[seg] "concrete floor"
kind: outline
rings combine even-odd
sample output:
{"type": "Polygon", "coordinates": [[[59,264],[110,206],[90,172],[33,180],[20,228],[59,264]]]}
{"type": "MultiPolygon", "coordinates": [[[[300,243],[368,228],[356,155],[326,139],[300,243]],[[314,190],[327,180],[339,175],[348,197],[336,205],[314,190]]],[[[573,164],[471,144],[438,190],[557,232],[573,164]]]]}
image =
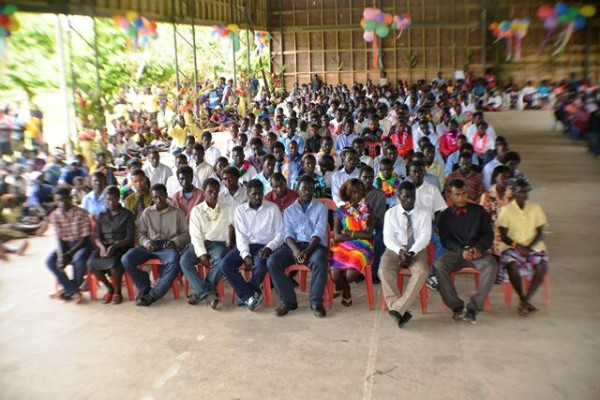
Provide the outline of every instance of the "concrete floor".
{"type": "MultiPolygon", "coordinates": [[[[552,278],[552,305],[525,319],[518,317],[515,309],[504,309],[502,295],[497,285],[492,292],[492,311],[480,314],[477,326],[452,322],[449,312],[442,312],[439,294],[430,292],[429,313],[421,316],[416,303],[413,312],[414,318],[403,331],[396,328],[385,312],[367,310],[364,283],[354,287],[355,306],[347,309],[337,304],[324,320],[315,319],[309,309],[307,295],[299,295],[300,309],[281,319],[263,306],[255,313],[229,305],[216,312],[203,305],[193,307],[180,300],[174,301],[171,295],[149,308],[139,308],[128,302],[116,306],[87,301],[77,306],[47,299],[54,283],[43,262],[54,242],[50,233],[34,241],[26,256],[14,258],[0,267],[0,399],[166,399],[183,398],[206,399],[404,399],[600,399],[600,359],[598,282],[600,274],[597,264],[599,234],[592,223],[600,218],[600,161],[591,159],[582,146],[571,145],[560,133],[548,131],[552,121],[550,112],[498,113],[487,117],[499,133],[508,136],[512,148],[520,152],[524,160],[522,168],[535,186],[532,198],[542,203],[551,224],[546,240],[550,250],[552,278]]],[[[472,279],[458,277],[459,292],[465,294],[472,292],[472,279]]],[[[533,301],[542,306],[541,292],[533,301]]]]}

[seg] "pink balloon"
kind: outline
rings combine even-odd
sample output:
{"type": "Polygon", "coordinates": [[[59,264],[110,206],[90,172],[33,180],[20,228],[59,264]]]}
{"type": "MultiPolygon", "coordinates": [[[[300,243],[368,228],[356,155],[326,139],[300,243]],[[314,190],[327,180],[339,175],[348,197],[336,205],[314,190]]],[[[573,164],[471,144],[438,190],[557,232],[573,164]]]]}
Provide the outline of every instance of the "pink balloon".
{"type": "Polygon", "coordinates": [[[539,19],[544,20],[550,17],[555,16],[555,13],[554,8],[548,5],[543,5],[538,9],[536,14],[539,19]]]}
{"type": "Polygon", "coordinates": [[[365,31],[363,35],[364,40],[367,42],[373,42],[375,36],[374,31],[365,31]]]}
{"type": "Polygon", "coordinates": [[[365,8],[363,12],[363,17],[368,20],[374,20],[379,14],[380,12],[381,11],[375,8],[365,8]]]}

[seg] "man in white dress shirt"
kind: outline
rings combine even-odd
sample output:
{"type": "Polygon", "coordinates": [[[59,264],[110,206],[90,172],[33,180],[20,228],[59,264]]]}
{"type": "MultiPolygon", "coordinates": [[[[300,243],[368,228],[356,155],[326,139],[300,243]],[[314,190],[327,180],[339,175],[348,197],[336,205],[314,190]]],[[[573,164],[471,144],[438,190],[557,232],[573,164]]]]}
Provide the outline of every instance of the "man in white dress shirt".
{"type": "Polygon", "coordinates": [[[212,139],[213,141],[212,133],[208,131],[204,131],[202,135],[202,140],[201,140],[203,147],[205,151],[205,156],[204,158],[207,163],[214,167],[218,158],[221,157],[220,150],[212,145],[212,139]]]}
{"type": "Polygon", "coordinates": [[[221,178],[224,187],[220,191],[218,200],[219,204],[228,204],[234,209],[248,200],[247,193],[247,189],[243,186],[239,184],[239,171],[236,167],[228,166],[221,171],[221,178]]]}
{"type": "Polygon", "coordinates": [[[220,269],[235,291],[240,301],[244,302],[251,311],[255,310],[263,300],[261,285],[267,272],[267,260],[276,249],[283,244],[283,226],[281,213],[276,205],[267,201],[263,201],[263,184],[258,180],[254,179],[248,182],[247,187],[249,201],[235,209],[233,218],[236,241],[236,247],[229,251],[220,263],[220,269]],[[238,272],[241,265],[252,270],[252,277],[250,282],[246,282],[243,276],[238,272]]]}
{"type": "Polygon", "coordinates": [[[202,182],[213,175],[214,171],[213,167],[205,161],[204,156],[205,154],[203,145],[200,143],[196,143],[193,148],[192,153],[195,164],[193,168],[194,173],[194,177],[196,177],[202,182]]]}
{"type": "Polygon", "coordinates": [[[332,195],[334,202],[338,205],[343,205],[344,201],[339,196],[339,192],[342,185],[347,181],[354,178],[359,178],[360,171],[357,167],[359,158],[356,149],[350,148],[345,151],[344,166],[341,170],[337,171],[333,174],[331,179],[332,195]]]}
{"type": "Polygon", "coordinates": [[[409,311],[427,278],[429,269],[427,248],[431,235],[431,214],[427,211],[415,208],[416,196],[416,186],[410,182],[404,182],[399,186],[398,193],[399,204],[388,210],[385,215],[383,233],[386,249],[382,257],[379,270],[382,288],[389,314],[401,329],[413,317],[409,311]],[[402,268],[409,268],[411,273],[407,286],[401,296],[397,283],[397,277],[402,268]]]}
{"type": "Polygon", "coordinates": [[[165,185],[168,179],[173,173],[170,168],[160,162],[160,154],[158,150],[152,150],[148,157],[149,162],[145,164],[142,169],[150,181],[151,185],[152,186],[158,183],[165,185]]]}

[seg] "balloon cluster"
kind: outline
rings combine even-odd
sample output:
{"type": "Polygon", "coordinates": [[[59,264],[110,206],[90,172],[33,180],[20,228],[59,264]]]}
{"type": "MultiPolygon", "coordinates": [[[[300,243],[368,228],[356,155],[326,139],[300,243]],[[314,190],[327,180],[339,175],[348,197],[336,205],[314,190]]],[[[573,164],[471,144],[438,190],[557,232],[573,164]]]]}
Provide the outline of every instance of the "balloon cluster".
{"type": "Polygon", "coordinates": [[[265,48],[267,43],[272,39],[271,35],[267,32],[255,32],[255,34],[254,41],[255,45],[259,51],[265,48]]]}
{"type": "Polygon", "coordinates": [[[411,18],[410,14],[406,13],[401,13],[401,14],[393,17],[393,21],[391,25],[392,28],[397,30],[400,31],[397,37],[398,38],[401,36],[404,30],[405,29],[411,26],[411,18]]]}
{"type": "Polygon", "coordinates": [[[574,6],[569,7],[568,3],[562,2],[557,2],[554,7],[547,5],[543,5],[537,10],[536,14],[539,19],[543,21],[544,27],[547,31],[546,37],[538,49],[537,54],[540,56],[549,42],[552,35],[559,26],[563,26],[563,30],[560,34],[552,54],[554,56],[562,52],[569,41],[573,33],[582,29],[587,25],[587,18],[591,18],[595,15],[597,10],[595,5],[588,4],[580,7],[574,6]]]}
{"type": "Polygon", "coordinates": [[[239,28],[237,24],[231,24],[227,25],[221,24],[219,25],[213,25],[212,30],[209,36],[224,39],[229,39],[231,40],[236,51],[240,49],[239,28]]]}
{"type": "Polygon", "coordinates": [[[17,31],[20,27],[19,23],[16,19],[14,15],[18,9],[16,5],[12,4],[9,4],[3,7],[0,7],[0,38],[10,37],[13,32],[17,31]]]}
{"type": "Polygon", "coordinates": [[[373,42],[376,35],[381,38],[386,38],[389,34],[389,26],[394,20],[393,16],[389,13],[385,13],[381,10],[377,8],[365,8],[363,11],[363,17],[360,22],[365,31],[363,37],[366,42],[373,42]]]}
{"type": "Polygon", "coordinates": [[[502,39],[506,39],[506,61],[509,61],[514,56],[514,59],[518,61],[521,57],[521,41],[527,34],[530,23],[530,18],[524,18],[522,19],[515,19],[511,21],[502,21],[499,23],[495,22],[489,25],[489,30],[491,31],[497,42],[502,39]],[[513,43],[514,45],[514,55],[513,53],[513,43]]]}
{"type": "Polygon", "coordinates": [[[157,31],[157,23],[145,17],[140,16],[134,11],[128,11],[125,16],[119,15],[115,15],[112,19],[118,26],[122,28],[127,37],[134,40],[134,47],[137,49],[138,44],[143,47],[147,45],[150,39],[157,39],[158,36],[157,31]]]}

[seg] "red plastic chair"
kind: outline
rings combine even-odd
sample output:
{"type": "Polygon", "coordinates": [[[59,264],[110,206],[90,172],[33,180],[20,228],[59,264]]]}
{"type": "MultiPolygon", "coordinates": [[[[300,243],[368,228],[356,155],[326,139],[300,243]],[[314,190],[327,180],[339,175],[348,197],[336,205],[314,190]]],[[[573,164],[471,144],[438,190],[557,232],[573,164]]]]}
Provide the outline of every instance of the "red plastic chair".
{"type": "MultiPolygon", "coordinates": [[[[420,295],[421,309],[422,314],[426,314],[428,305],[427,300],[428,302],[428,293],[426,283],[424,283],[420,291],[420,295]]],[[[397,279],[397,284],[401,294],[403,293],[404,285],[404,276],[411,276],[410,269],[404,268],[399,272],[397,279]]],[[[385,298],[383,291],[382,290],[381,297],[381,309],[385,311],[386,307],[385,298]]]]}
{"type": "MultiPolygon", "coordinates": [[[[221,303],[223,303],[225,298],[225,293],[223,279],[220,279],[217,285],[217,294],[221,303]]],[[[197,271],[201,278],[205,280],[210,268],[199,263],[197,266],[197,271]]],[[[184,293],[187,298],[189,291],[189,281],[183,277],[183,283],[184,293]]]]}
{"type": "Polygon", "coordinates": [[[367,288],[367,293],[368,307],[370,311],[374,310],[375,306],[374,290],[373,286],[372,271],[372,262],[368,265],[367,265],[364,271],[363,275],[364,275],[367,288]]]}
{"type": "MultiPolygon", "coordinates": [[[[90,298],[93,300],[97,300],[98,296],[98,290],[99,282],[97,278],[93,273],[88,271],[87,275],[88,285],[90,293],[90,298]]],[[[127,285],[127,293],[129,302],[134,300],[133,285],[127,285]]],[[[111,276],[110,281],[114,284],[111,276]]],[[[125,271],[124,276],[128,274],[125,271]]],[[[126,283],[128,278],[125,278],[126,283]]]]}
{"type": "MultiPolygon", "coordinates": [[[[480,275],[479,271],[475,268],[470,267],[466,267],[456,272],[451,274],[451,278],[454,283],[457,274],[462,275],[473,275],[476,289],[478,288],[480,275]]],[[[488,312],[491,308],[491,303],[489,293],[485,300],[484,305],[484,309],[488,312]]],[[[444,311],[447,310],[447,306],[442,302],[442,307],[444,311]]]]}
{"type": "MultiPolygon", "coordinates": [[[[511,308],[512,300],[513,288],[511,282],[502,282],[501,286],[504,293],[504,301],[505,307],[511,308]]],[[[544,303],[547,307],[550,303],[551,298],[550,283],[550,279],[549,272],[546,272],[542,285],[543,289],[543,293],[544,303]]],[[[528,279],[523,278],[524,289],[527,291],[531,283],[532,282],[528,279]]]]}
{"type": "MultiPolygon", "coordinates": [[[[141,268],[147,265],[152,267],[152,275],[154,280],[157,281],[159,278],[159,274],[158,267],[162,266],[161,261],[157,258],[153,258],[137,266],[141,268]]],[[[179,281],[181,281],[181,277],[179,277],[173,282],[172,287],[174,299],[179,299],[180,295],[179,285],[179,281]]],[[[124,274],[127,287],[128,293],[133,293],[133,282],[131,278],[128,274],[124,274]]]]}
{"type": "Polygon", "coordinates": [[[372,158],[376,157],[380,154],[382,154],[382,146],[381,142],[365,141],[364,145],[367,150],[368,155],[372,158]]]}

